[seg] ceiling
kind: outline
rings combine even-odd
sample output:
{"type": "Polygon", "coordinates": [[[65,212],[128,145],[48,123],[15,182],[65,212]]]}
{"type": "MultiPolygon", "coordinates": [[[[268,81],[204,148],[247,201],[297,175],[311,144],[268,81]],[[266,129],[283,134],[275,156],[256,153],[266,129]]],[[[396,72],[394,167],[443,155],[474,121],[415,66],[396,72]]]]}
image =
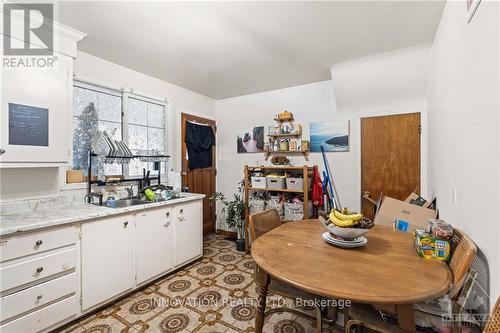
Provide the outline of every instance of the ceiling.
{"type": "Polygon", "coordinates": [[[62,23],[89,34],[79,45],[80,50],[213,98],[219,99],[281,88],[330,79],[330,66],[334,63],[346,60],[432,42],[444,7],[444,1],[346,1],[324,2],[103,2],[60,2],[59,7],[59,18],[62,23]]]}

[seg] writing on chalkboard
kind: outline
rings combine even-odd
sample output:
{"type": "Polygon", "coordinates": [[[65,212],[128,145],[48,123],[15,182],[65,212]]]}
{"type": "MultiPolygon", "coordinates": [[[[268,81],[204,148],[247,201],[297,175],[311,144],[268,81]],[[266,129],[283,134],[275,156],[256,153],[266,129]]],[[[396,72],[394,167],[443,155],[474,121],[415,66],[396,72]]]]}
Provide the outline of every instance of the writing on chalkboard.
{"type": "Polygon", "coordinates": [[[9,145],[16,145],[41,146],[48,146],[48,109],[37,107],[12,103],[9,103],[9,145]]]}

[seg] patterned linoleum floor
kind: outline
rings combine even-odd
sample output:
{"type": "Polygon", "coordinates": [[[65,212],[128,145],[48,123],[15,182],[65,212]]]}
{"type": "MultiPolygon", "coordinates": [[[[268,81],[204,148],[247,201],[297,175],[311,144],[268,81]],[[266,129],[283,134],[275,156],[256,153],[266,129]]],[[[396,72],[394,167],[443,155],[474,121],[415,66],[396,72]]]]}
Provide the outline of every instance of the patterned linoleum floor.
{"type": "MultiPolygon", "coordinates": [[[[193,332],[201,333],[212,332],[254,332],[257,293],[253,278],[254,263],[249,254],[236,251],[234,242],[225,239],[221,236],[213,236],[205,237],[203,258],[189,266],[113,304],[104,310],[64,329],[63,333],[135,333],[139,332],[162,333],[193,332]]],[[[266,317],[264,332],[283,333],[304,333],[315,332],[314,321],[305,316],[300,316],[287,312],[280,312],[266,317]]],[[[268,295],[268,307],[293,304],[292,300],[273,295],[268,295]]],[[[328,330],[324,332],[340,332],[337,330],[328,330]]]]}

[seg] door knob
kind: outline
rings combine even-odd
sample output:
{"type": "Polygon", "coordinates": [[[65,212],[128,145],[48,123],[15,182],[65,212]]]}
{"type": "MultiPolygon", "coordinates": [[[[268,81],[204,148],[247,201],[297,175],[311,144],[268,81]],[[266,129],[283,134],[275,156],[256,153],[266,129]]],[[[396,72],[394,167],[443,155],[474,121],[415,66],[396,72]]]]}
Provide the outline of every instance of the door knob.
{"type": "Polygon", "coordinates": [[[0,155],[2,155],[6,152],[5,149],[0,149],[0,155]]]}
{"type": "Polygon", "coordinates": [[[38,240],[35,242],[36,246],[40,246],[44,243],[43,242],[42,240],[38,240]]]}
{"type": "Polygon", "coordinates": [[[122,224],[126,227],[127,227],[129,223],[130,222],[126,221],[122,224]]]}
{"type": "Polygon", "coordinates": [[[38,267],[36,270],[37,273],[41,273],[43,271],[43,267],[38,267]]]}
{"type": "Polygon", "coordinates": [[[184,171],[182,171],[181,174],[182,176],[186,176],[188,174],[184,171]]]}

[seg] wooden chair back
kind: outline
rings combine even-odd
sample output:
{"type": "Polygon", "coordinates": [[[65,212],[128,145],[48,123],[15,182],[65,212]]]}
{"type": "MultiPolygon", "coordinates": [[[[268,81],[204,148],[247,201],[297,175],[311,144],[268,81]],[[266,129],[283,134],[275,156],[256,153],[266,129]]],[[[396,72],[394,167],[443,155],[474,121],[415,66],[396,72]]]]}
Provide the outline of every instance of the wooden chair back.
{"type": "Polygon", "coordinates": [[[483,332],[484,333],[496,333],[500,332],[500,296],[497,300],[496,304],[491,314],[491,316],[483,332]]]}
{"type": "Polygon", "coordinates": [[[469,270],[476,255],[477,248],[473,241],[462,231],[459,229],[455,228],[452,242],[453,246],[451,259],[449,263],[449,267],[453,274],[453,285],[449,296],[453,299],[456,298],[459,294],[465,278],[469,270]]]}
{"type": "Polygon", "coordinates": [[[253,214],[249,216],[249,223],[252,241],[255,241],[258,237],[275,228],[281,225],[282,223],[277,209],[270,209],[257,213],[253,214]]]}

